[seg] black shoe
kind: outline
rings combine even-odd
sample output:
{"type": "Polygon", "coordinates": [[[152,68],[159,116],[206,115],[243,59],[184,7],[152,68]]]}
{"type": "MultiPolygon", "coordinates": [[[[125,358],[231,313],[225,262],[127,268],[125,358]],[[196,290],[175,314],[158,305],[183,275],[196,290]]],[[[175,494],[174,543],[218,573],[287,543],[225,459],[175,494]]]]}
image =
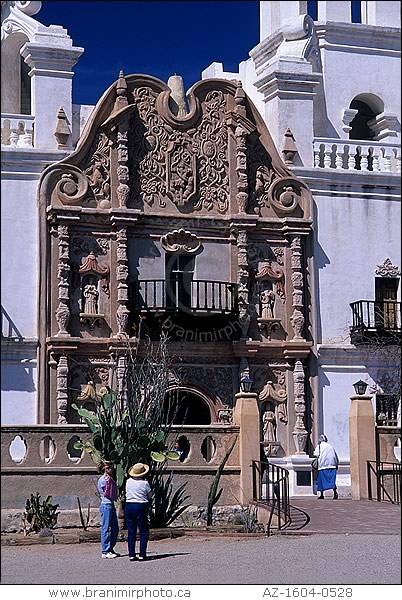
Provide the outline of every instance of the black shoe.
{"type": "Polygon", "coordinates": [[[132,562],[134,562],[136,559],[135,555],[134,557],[129,557],[129,561],[132,562]]]}
{"type": "Polygon", "coordinates": [[[338,495],[337,491],[334,491],[333,499],[338,499],[338,495]]]}
{"type": "Polygon", "coordinates": [[[320,495],[319,497],[318,495],[318,499],[324,499],[324,495],[320,495]]]}

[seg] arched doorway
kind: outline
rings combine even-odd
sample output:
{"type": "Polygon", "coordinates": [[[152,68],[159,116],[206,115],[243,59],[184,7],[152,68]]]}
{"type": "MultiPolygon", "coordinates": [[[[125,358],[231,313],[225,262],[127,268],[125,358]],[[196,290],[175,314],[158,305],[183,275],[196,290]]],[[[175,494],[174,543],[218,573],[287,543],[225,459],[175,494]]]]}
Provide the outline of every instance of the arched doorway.
{"type": "Polygon", "coordinates": [[[179,388],[175,388],[168,391],[165,400],[165,409],[168,413],[169,422],[173,418],[173,424],[182,425],[211,425],[211,411],[208,403],[201,393],[191,389],[179,388]]]}

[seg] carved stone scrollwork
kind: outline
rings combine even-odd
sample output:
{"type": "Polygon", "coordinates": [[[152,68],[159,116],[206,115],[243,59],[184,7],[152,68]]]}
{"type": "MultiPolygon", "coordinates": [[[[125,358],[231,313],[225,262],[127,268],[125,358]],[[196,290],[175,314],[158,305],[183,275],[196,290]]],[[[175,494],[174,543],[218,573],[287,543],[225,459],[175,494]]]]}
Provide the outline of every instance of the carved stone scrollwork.
{"type": "Polygon", "coordinates": [[[59,303],[55,313],[55,317],[58,324],[58,331],[56,336],[63,337],[71,336],[67,330],[70,317],[69,296],[70,259],[69,258],[69,233],[68,226],[64,225],[59,225],[57,229],[58,237],[58,248],[59,252],[58,271],[58,297],[59,303]]]}
{"type": "Polygon", "coordinates": [[[384,262],[382,264],[378,265],[375,271],[375,275],[379,275],[382,277],[399,277],[401,274],[400,270],[397,266],[393,265],[392,260],[391,262],[390,258],[386,258],[384,262]]]}
{"type": "Polygon", "coordinates": [[[172,231],[161,237],[161,244],[163,249],[167,252],[195,253],[201,248],[201,243],[197,236],[189,231],[182,229],[172,231]]]}
{"type": "Polygon", "coordinates": [[[276,178],[272,183],[268,190],[268,199],[271,206],[279,215],[292,213],[297,208],[300,195],[300,189],[302,185],[300,182],[291,178],[276,178]]]}
{"type": "Polygon", "coordinates": [[[61,355],[58,364],[56,373],[56,377],[57,385],[56,383],[57,398],[58,424],[66,424],[67,422],[68,394],[68,378],[69,370],[68,359],[66,355],[61,355]]]}
{"type": "Polygon", "coordinates": [[[276,333],[281,329],[281,319],[277,318],[265,318],[261,317],[257,318],[258,326],[259,331],[269,340],[271,340],[272,336],[276,333]]]}
{"type": "Polygon", "coordinates": [[[61,178],[55,186],[55,194],[62,204],[67,205],[77,205],[81,203],[85,197],[88,191],[88,181],[81,171],[77,168],[70,165],[63,168],[65,171],[61,174],[61,178]],[[69,172],[66,172],[67,167],[69,172]]]}
{"type": "Polygon", "coordinates": [[[303,283],[302,264],[301,241],[300,236],[294,236],[291,240],[291,264],[292,274],[291,278],[293,286],[292,300],[293,312],[290,320],[294,333],[293,340],[304,340],[303,334],[305,321],[303,313],[303,308],[304,304],[303,299],[303,283]]]}
{"type": "Polygon", "coordinates": [[[276,288],[276,292],[283,302],[286,300],[285,291],[285,280],[284,271],[279,266],[275,268],[272,266],[271,261],[263,261],[258,263],[258,269],[255,278],[257,282],[269,281],[274,283],[276,288]]]}
{"type": "Polygon", "coordinates": [[[304,421],[305,412],[306,408],[305,403],[305,376],[303,366],[301,361],[296,361],[293,373],[294,401],[294,406],[296,417],[295,425],[292,433],[296,449],[296,454],[305,454],[304,448],[306,444],[308,433],[305,428],[304,421]]]}
{"type": "Polygon", "coordinates": [[[127,307],[128,297],[128,286],[127,282],[128,274],[127,236],[127,227],[122,226],[117,229],[116,235],[117,245],[117,265],[116,269],[117,289],[117,301],[118,305],[116,313],[116,319],[118,327],[118,331],[116,337],[127,337],[129,318],[129,311],[127,307]]]}

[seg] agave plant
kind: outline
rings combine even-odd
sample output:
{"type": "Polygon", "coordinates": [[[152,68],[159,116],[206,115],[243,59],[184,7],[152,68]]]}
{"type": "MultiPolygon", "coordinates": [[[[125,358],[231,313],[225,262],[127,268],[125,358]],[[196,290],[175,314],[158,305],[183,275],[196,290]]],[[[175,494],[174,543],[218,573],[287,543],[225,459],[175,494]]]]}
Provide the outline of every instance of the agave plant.
{"type": "Polygon", "coordinates": [[[191,497],[185,494],[185,490],[187,482],[179,486],[173,493],[173,486],[172,482],[173,476],[173,472],[166,473],[166,469],[165,464],[159,464],[151,471],[150,482],[153,493],[153,500],[149,516],[151,527],[160,528],[167,527],[180,516],[189,505],[184,503],[191,497]]]}

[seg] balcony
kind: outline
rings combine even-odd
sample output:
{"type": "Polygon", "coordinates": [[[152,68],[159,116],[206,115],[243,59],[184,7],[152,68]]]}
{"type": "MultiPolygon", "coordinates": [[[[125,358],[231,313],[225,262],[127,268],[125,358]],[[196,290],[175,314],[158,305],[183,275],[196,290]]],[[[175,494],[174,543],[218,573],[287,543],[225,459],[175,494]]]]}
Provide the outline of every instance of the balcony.
{"type": "Polygon", "coordinates": [[[134,312],[153,311],[181,312],[190,313],[229,314],[235,312],[237,297],[237,285],[229,282],[187,280],[183,277],[169,280],[162,279],[156,280],[140,280],[133,282],[131,290],[132,298],[132,307],[134,312]]]}
{"type": "Polygon", "coordinates": [[[375,343],[396,344],[400,343],[401,331],[401,303],[394,301],[378,301],[360,300],[350,304],[352,311],[351,342],[356,345],[361,344],[371,344],[375,343]]]}
{"type": "Polygon", "coordinates": [[[345,140],[325,138],[316,138],[314,141],[314,166],[320,168],[325,168],[337,170],[348,170],[354,172],[358,171],[397,174],[401,174],[401,157],[400,146],[396,143],[393,144],[373,141],[345,140]]]}

